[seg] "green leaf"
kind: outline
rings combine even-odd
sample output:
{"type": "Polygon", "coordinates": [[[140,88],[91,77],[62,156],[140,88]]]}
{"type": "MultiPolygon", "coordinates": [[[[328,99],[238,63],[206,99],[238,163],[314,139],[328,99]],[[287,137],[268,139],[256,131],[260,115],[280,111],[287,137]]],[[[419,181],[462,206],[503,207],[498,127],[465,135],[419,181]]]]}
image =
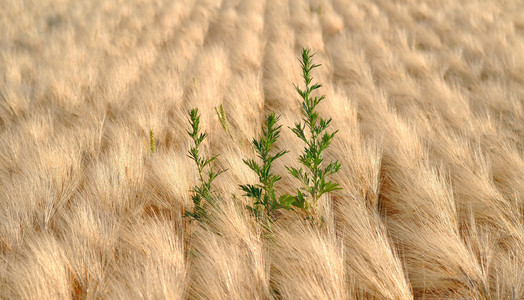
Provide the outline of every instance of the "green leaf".
{"type": "Polygon", "coordinates": [[[338,183],[335,183],[331,181],[327,181],[329,182],[325,182],[318,194],[321,195],[325,193],[330,192],[337,190],[341,190],[342,189],[339,185],[338,183]]]}
{"type": "Polygon", "coordinates": [[[302,168],[296,169],[298,168],[291,167],[287,167],[286,165],[286,167],[288,171],[292,176],[296,178],[303,183],[304,186],[308,186],[309,184],[309,179],[307,173],[306,175],[302,168]]]}
{"type": "Polygon", "coordinates": [[[305,127],[305,125],[301,125],[300,123],[296,123],[295,126],[295,128],[291,128],[292,132],[298,137],[306,143],[308,143],[307,139],[306,139],[304,131],[305,127]]]}
{"type": "Polygon", "coordinates": [[[341,166],[341,164],[337,161],[333,162],[332,162],[326,166],[323,172],[324,177],[325,176],[328,176],[338,172],[340,170],[341,166]]]}
{"type": "Polygon", "coordinates": [[[285,150],[281,150],[283,151],[278,152],[273,156],[268,157],[267,162],[269,164],[270,164],[277,159],[289,152],[290,151],[285,150]]]}
{"type": "Polygon", "coordinates": [[[205,160],[204,161],[202,165],[202,167],[205,167],[206,166],[215,160],[218,156],[214,156],[210,158],[205,160]]]}
{"type": "Polygon", "coordinates": [[[319,98],[315,97],[313,100],[314,106],[317,106],[321,101],[325,99],[325,95],[323,95],[319,98]]]}
{"type": "Polygon", "coordinates": [[[243,162],[252,170],[258,175],[261,173],[261,169],[260,165],[253,160],[254,159],[250,159],[248,160],[244,159],[243,162]]]}
{"type": "Polygon", "coordinates": [[[297,190],[297,195],[294,199],[294,202],[291,204],[294,206],[304,210],[308,207],[307,206],[306,200],[304,196],[300,190],[297,190]]]}
{"type": "Polygon", "coordinates": [[[240,185],[241,189],[245,192],[245,196],[252,198],[259,199],[261,198],[262,193],[262,189],[259,188],[249,184],[247,185],[240,185]]]}
{"type": "Polygon", "coordinates": [[[338,131],[338,130],[330,134],[326,133],[323,135],[320,144],[320,151],[322,151],[326,149],[331,143],[335,135],[338,131]]]}
{"type": "MultiPolygon", "coordinates": [[[[323,86],[321,85],[323,84],[317,84],[319,83],[315,84],[310,87],[310,91],[316,90],[317,89],[323,86]]],[[[317,65],[314,67],[318,66],[320,65],[317,65]]]]}
{"type": "Polygon", "coordinates": [[[280,207],[288,210],[292,209],[291,205],[295,202],[295,197],[288,194],[284,194],[286,195],[282,195],[279,199],[279,205],[280,207]]]}
{"type": "Polygon", "coordinates": [[[294,85],[294,86],[296,90],[300,95],[303,99],[304,98],[306,94],[305,95],[305,91],[301,90],[298,86],[294,85]]]}
{"type": "Polygon", "coordinates": [[[330,118],[326,120],[327,119],[320,118],[319,123],[318,129],[319,133],[323,131],[328,128],[332,120],[330,118]]]}

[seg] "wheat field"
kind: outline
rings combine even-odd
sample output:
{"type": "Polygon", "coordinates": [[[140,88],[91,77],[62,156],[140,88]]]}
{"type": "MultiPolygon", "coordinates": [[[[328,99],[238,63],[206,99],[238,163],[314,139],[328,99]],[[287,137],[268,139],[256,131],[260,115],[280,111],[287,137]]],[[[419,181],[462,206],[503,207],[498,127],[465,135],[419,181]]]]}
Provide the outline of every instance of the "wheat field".
{"type": "Polygon", "coordinates": [[[1,0],[0,25],[0,299],[513,299],[524,299],[524,5],[523,1],[296,0],[41,0],[1,0]],[[300,185],[284,168],[295,165],[304,144],[287,128],[300,121],[300,98],[292,84],[302,84],[299,58],[302,47],[311,48],[320,66],[313,73],[327,99],[319,105],[320,116],[332,117],[332,130],[339,130],[325,157],[338,160],[343,168],[331,178],[343,188],[319,199],[318,210],[326,221],[320,225],[309,222],[296,210],[280,213],[269,234],[244,207],[250,202],[238,185],[257,182],[257,177],[241,160],[254,157],[251,140],[259,135],[265,114],[275,112],[281,115],[282,133],[276,148],[291,151],[274,164],[274,171],[282,176],[278,191],[291,193],[300,185]],[[197,169],[187,154],[190,147],[188,111],[196,106],[201,114],[201,127],[209,134],[200,151],[217,156],[217,169],[228,170],[215,180],[214,188],[222,201],[206,208],[212,213],[208,223],[200,223],[183,216],[192,209],[192,189],[198,182],[197,169]],[[229,128],[225,132],[215,110],[223,104],[229,128]],[[153,134],[155,152],[149,149],[150,130],[153,134]]]}

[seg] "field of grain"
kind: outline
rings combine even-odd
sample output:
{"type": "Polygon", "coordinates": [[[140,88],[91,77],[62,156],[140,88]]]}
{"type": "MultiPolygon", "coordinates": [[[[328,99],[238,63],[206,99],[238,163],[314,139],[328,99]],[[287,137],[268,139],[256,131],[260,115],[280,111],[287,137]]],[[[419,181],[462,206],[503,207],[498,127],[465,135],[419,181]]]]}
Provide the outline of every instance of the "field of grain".
{"type": "Polygon", "coordinates": [[[1,0],[0,25],[0,299],[473,299],[524,299],[524,5],[522,1],[296,0],[1,0]],[[304,144],[287,128],[300,121],[300,98],[292,84],[302,85],[299,57],[302,47],[311,48],[318,67],[313,74],[327,98],[319,106],[320,116],[333,118],[331,130],[340,129],[325,157],[342,163],[342,170],[331,178],[344,188],[319,199],[318,209],[326,222],[313,224],[296,211],[283,211],[268,233],[244,208],[249,202],[238,185],[257,182],[258,178],[241,160],[256,157],[250,141],[258,135],[266,113],[275,112],[281,115],[282,133],[276,148],[291,151],[276,162],[274,171],[283,177],[277,186],[279,193],[293,193],[300,185],[284,167],[296,165],[304,144]],[[216,168],[228,170],[215,180],[214,187],[221,200],[217,207],[206,207],[211,216],[208,223],[192,221],[183,214],[192,209],[192,187],[198,183],[197,169],[187,154],[190,147],[188,110],[197,106],[201,114],[201,126],[209,134],[200,150],[210,156],[219,154],[216,168]],[[214,109],[222,105],[229,122],[228,133],[224,130],[214,109]],[[150,131],[154,133],[155,153],[149,148],[150,131]]]}

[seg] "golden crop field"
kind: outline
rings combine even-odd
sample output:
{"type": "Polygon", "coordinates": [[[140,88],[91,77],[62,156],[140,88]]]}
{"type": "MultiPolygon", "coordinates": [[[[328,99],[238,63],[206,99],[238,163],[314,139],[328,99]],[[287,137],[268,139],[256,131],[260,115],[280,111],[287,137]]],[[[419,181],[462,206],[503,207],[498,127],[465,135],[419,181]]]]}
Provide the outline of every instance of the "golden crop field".
{"type": "Polygon", "coordinates": [[[0,299],[524,299],[524,2],[515,0],[415,1],[401,0],[2,0],[0,12],[0,299]],[[332,119],[327,133],[339,130],[323,153],[324,165],[337,160],[342,167],[327,178],[341,188],[307,199],[308,209],[279,209],[269,217],[257,218],[247,206],[258,208],[239,185],[255,185],[262,180],[243,160],[259,162],[252,140],[260,137],[267,113],[276,112],[282,129],[272,151],[290,151],[273,162],[272,173],[282,178],[273,186],[277,197],[288,193],[296,201],[298,191],[308,192],[286,167],[298,169],[306,144],[291,129],[305,120],[302,99],[293,84],[302,89],[301,49],[310,48],[319,67],[312,71],[313,80],[323,85],[311,95],[327,97],[314,109],[320,118],[332,119]],[[200,132],[208,133],[198,149],[203,157],[219,156],[203,170],[204,180],[210,167],[222,172],[203,193],[202,217],[192,218],[201,181],[196,163],[187,155],[193,145],[188,110],[198,107],[200,132]]]}

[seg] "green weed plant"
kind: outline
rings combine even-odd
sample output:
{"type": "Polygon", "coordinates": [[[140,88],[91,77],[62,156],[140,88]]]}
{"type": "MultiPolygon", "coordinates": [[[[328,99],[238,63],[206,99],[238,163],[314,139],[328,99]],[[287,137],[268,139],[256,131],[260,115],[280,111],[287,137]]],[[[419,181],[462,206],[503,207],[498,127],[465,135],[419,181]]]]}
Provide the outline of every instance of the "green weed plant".
{"type": "Polygon", "coordinates": [[[193,146],[190,148],[188,156],[193,160],[198,170],[199,184],[194,186],[192,190],[193,193],[191,197],[194,204],[193,212],[186,212],[186,216],[199,220],[206,217],[206,211],[203,206],[204,205],[203,201],[204,201],[211,205],[215,205],[216,197],[212,190],[212,183],[215,178],[226,170],[215,171],[214,166],[214,162],[218,156],[206,157],[200,153],[199,148],[201,144],[207,136],[206,132],[201,133],[199,128],[200,120],[200,116],[196,108],[189,111],[190,126],[191,128],[187,132],[193,141],[193,146]]]}
{"type": "Polygon", "coordinates": [[[264,225],[268,225],[275,220],[275,214],[278,209],[292,209],[292,205],[295,200],[294,196],[284,195],[277,197],[275,189],[275,184],[281,179],[281,175],[276,175],[272,173],[272,163],[279,158],[289,152],[285,150],[277,151],[272,151],[281,131],[282,126],[277,124],[280,117],[275,115],[275,113],[271,113],[266,116],[264,125],[262,127],[262,135],[257,139],[253,139],[252,143],[254,147],[261,164],[252,159],[244,159],[243,162],[253,171],[258,175],[259,183],[255,185],[252,184],[240,185],[241,189],[245,192],[245,195],[253,200],[253,205],[246,206],[254,215],[257,219],[261,220],[264,225]]]}
{"type": "Polygon", "coordinates": [[[314,55],[310,53],[310,49],[303,49],[301,65],[305,88],[303,89],[295,84],[295,89],[302,99],[301,105],[302,121],[295,124],[295,127],[290,130],[305,144],[304,151],[298,158],[299,163],[304,167],[286,167],[288,171],[292,176],[300,181],[302,187],[298,189],[293,205],[305,211],[310,217],[312,208],[316,205],[320,197],[326,193],[341,189],[338,183],[328,180],[328,176],[336,173],[341,169],[341,164],[337,161],[329,162],[324,168],[324,152],[330,145],[338,130],[331,133],[327,132],[332,120],[331,118],[325,119],[320,117],[316,109],[317,105],[325,99],[325,95],[318,97],[312,96],[312,92],[322,87],[320,83],[313,83],[312,70],[320,66],[320,64],[314,64],[312,59],[314,55]]]}

